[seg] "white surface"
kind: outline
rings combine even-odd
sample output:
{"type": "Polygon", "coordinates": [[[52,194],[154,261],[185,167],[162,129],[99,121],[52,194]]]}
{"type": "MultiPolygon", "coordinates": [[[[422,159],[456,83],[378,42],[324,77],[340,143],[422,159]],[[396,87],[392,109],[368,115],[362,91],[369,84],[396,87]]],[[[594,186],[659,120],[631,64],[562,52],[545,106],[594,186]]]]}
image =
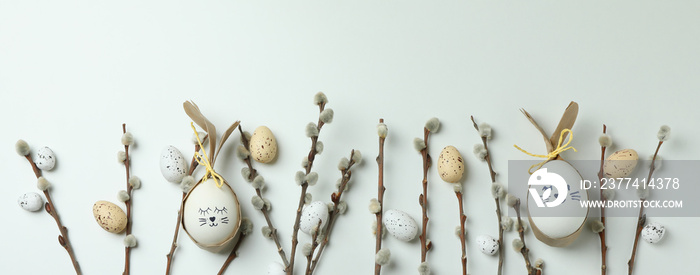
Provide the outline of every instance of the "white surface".
{"type": "MultiPolygon", "coordinates": [[[[58,155],[57,167],[45,175],[53,185],[52,193],[85,274],[120,274],[123,267],[122,237],[104,232],[90,215],[92,203],[104,199],[116,202],[116,191],[125,188],[124,169],[116,160],[123,121],[138,142],[132,153],[133,174],[142,178],[143,188],[134,192],[134,233],[139,242],[132,255],[132,274],[163,274],[181,192],[159,174],[158,161],[162,148],[174,144],[189,158],[192,152],[190,121],[181,108],[183,100],[194,100],[221,131],[236,119],[249,131],[265,124],[277,135],[280,157],[271,165],[255,164],[268,183],[266,195],[272,202],[272,216],[289,255],[291,229],[299,190],[293,179],[311,142],[304,135],[304,125],[317,119],[317,109],[311,103],[314,92],[325,91],[336,114],[334,122],[321,130],[325,148],[312,169],[320,174],[319,184],[309,189],[315,200],[328,200],[338,176],[335,164],[353,148],[361,149],[367,161],[354,172],[351,189],[345,196],[350,210],[340,220],[316,274],[369,274],[373,269],[374,240],[369,230],[374,218],[366,209],[376,190],[377,120],[383,116],[389,128],[386,152],[386,209],[402,209],[418,220],[422,160],[412,147],[412,138],[421,136],[424,122],[434,115],[442,120],[441,130],[429,139],[434,160],[445,145],[455,145],[466,157],[465,209],[467,216],[469,269],[471,274],[495,274],[497,258],[480,254],[474,242],[477,235],[497,233],[486,165],[470,155],[472,145],[480,141],[468,118],[470,114],[494,127],[491,149],[500,181],[506,181],[507,159],[529,159],[511,146],[516,143],[529,151],[544,150],[540,136],[517,109],[525,108],[550,132],[571,99],[581,104],[573,144],[580,152],[564,154],[569,159],[596,159],[599,154],[597,138],[605,122],[614,140],[614,150],[631,147],[645,157],[653,151],[659,125],[670,124],[673,137],[660,151],[666,159],[697,159],[700,152],[697,145],[700,56],[699,4],[695,2],[622,1],[581,3],[541,1],[517,3],[480,2],[358,1],[132,1],[110,2],[80,1],[0,1],[0,92],[4,122],[0,150],[5,187],[0,194],[3,246],[0,268],[3,274],[71,274],[72,267],[64,250],[57,244],[55,223],[44,213],[27,213],[16,205],[17,196],[37,189],[29,165],[13,151],[16,139],[25,139],[34,149],[47,145],[58,155]]],[[[700,267],[696,258],[698,218],[652,218],[667,227],[666,240],[653,246],[641,241],[635,274],[680,274],[700,267]]],[[[238,193],[245,216],[252,217],[256,233],[246,240],[227,274],[263,274],[270,261],[280,261],[273,244],[259,233],[264,220],[249,204],[253,191],[240,177],[241,163],[233,154],[238,137],[229,141],[216,167],[238,193]]],[[[435,246],[428,256],[435,274],[456,274],[460,269],[458,240],[454,235],[458,214],[452,187],[441,181],[434,168],[430,172],[430,222],[428,234],[435,246]]],[[[536,241],[531,232],[525,237],[533,259],[544,258],[548,274],[598,274],[600,253],[598,236],[587,230],[568,248],[552,248],[536,241]]],[[[200,250],[182,232],[172,274],[215,274],[225,257],[200,250]]],[[[623,274],[631,251],[635,218],[608,219],[609,274],[623,274]]],[[[416,274],[420,252],[417,239],[408,244],[388,237],[383,244],[392,250],[392,264],[383,268],[383,274],[416,274]]],[[[522,257],[509,248],[515,233],[505,235],[505,274],[524,274],[522,257]]],[[[307,263],[299,256],[297,268],[307,263]]]]}

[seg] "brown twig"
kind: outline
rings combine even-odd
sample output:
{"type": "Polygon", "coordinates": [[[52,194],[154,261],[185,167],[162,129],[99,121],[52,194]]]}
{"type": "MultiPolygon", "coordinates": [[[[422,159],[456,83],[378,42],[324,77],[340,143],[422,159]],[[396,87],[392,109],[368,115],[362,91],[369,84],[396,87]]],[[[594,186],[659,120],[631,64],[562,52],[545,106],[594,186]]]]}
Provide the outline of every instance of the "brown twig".
{"type": "MultiPolygon", "coordinates": [[[[328,244],[335,223],[338,217],[341,215],[339,207],[342,195],[346,189],[347,185],[351,178],[352,174],[351,169],[356,162],[354,161],[355,150],[352,150],[350,156],[347,168],[340,170],[342,177],[337,191],[331,194],[331,200],[334,205],[329,215],[328,221],[323,239],[309,269],[307,269],[306,274],[309,275],[313,273],[322,254],[328,244]]],[[[311,254],[314,254],[314,249],[312,249],[311,254]]]]}
{"type": "MultiPolygon", "coordinates": [[[[423,161],[423,178],[422,182],[423,192],[419,197],[419,203],[422,209],[422,232],[419,237],[421,246],[421,263],[426,262],[427,254],[431,247],[432,247],[432,243],[427,241],[427,227],[429,219],[427,213],[428,182],[427,178],[428,170],[430,166],[431,160],[430,156],[428,153],[428,140],[430,132],[425,126],[424,129],[424,139],[423,139],[425,147],[420,151],[423,161]]],[[[381,234],[381,232],[377,232],[377,234],[381,234]]]]}
{"type": "MultiPolygon", "coordinates": [[[[606,237],[606,229],[605,206],[607,199],[603,194],[603,189],[599,188],[600,193],[600,197],[603,203],[600,210],[601,212],[601,222],[603,226],[603,230],[598,233],[600,238],[601,246],[601,274],[606,275],[607,271],[606,256],[607,252],[606,237]]],[[[604,166],[605,158],[606,146],[601,146],[601,154],[600,169],[598,174],[599,182],[601,184],[604,176],[604,166]]],[[[603,123],[603,134],[606,134],[607,127],[603,123]]]]}
{"type": "MultiPolygon", "coordinates": [[[[499,246],[498,255],[499,253],[498,271],[498,275],[502,275],[503,263],[504,263],[503,236],[504,230],[502,224],[502,217],[500,205],[500,199],[497,194],[494,198],[496,208],[496,213],[498,222],[498,226],[499,240],[498,239],[499,246]]],[[[487,163],[489,170],[489,172],[491,179],[493,185],[496,181],[495,180],[496,173],[493,168],[492,163],[490,151],[489,152],[487,137],[481,136],[480,134],[486,153],[485,160],[487,163]]],[[[479,132],[479,128],[473,116],[471,116],[471,120],[476,131],[479,132]]]]}
{"type": "MultiPolygon", "coordinates": [[[[296,214],[295,222],[293,227],[291,255],[290,254],[289,264],[285,268],[286,273],[289,275],[293,275],[296,250],[298,243],[298,233],[300,225],[301,214],[304,203],[306,193],[308,186],[307,182],[303,181],[301,185],[301,191],[297,209],[296,214]]],[[[318,135],[310,137],[312,142],[309,154],[307,156],[308,163],[306,166],[305,174],[308,175],[311,171],[311,169],[317,153],[316,147],[318,139],[318,135]]],[[[324,124],[319,115],[317,126],[318,134],[320,134],[321,129],[324,124]]],[[[319,103],[319,114],[324,111],[326,102],[324,101],[319,103]]]]}
{"type": "Polygon", "coordinates": [[[524,229],[520,213],[520,199],[517,197],[515,205],[512,206],[516,212],[518,224],[518,230],[519,236],[523,246],[520,251],[524,258],[528,275],[534,275],[541,274],[542,270],[535,268],[531,263],[529,257],[529,250],[525,244],[524,233],[524,229]]]}
{"type": "MultiPolygon", "coordinates": [[[[125,143],[125,158],[124,162],[126,173],[126,181],[127,189],[126,191],[129,196],[128,200],[124,202],[126,206],[127,212],[126,236],[130,235],[132,230],[132,221],[131,217],[132,211],[132,203],[133,199],[132,195],[133,187],[129,184],[130,172],[129,145],[125,143]]],[[[131,246],[126,245],[125,248],[125,262],[123,275],[130,275],[130,258],[131,246]]],[[[122,123],[123,134],[127,134],[126,128],[126,124],[122,123]]]]}
{"type": "MultiPolygon", "coordinates": [[[[646,216],[643,212],[644,208],[644,202],[647,198],[642,198],[640,208],[638,220],[632,252],[630,259],[628,262],[628,274],[632,275],[635,260],[636,256],[637,247],[640,235],[642,230],[645,225],[646,221],[646,216]]],[[[646,188],[646,184],[648,184],[651,180],[651,178],[655,169],[655,161],[657,157],[660,148],[664,141],[659,141],[656,149],[651,161],[650,169],[647,180],[643,187],[646,188]]]]}
{"type": "MultiPolygon", "coordinates": [[[[180,207],[178,211],[178,215],[175,230],[171,244],[171,248],[169,252],[166,256],[167,260],[166,271],[166,275],[170,275],[171,266],[176,248],[177,248],[177,243],[180,227],[184,205],[184,199],[187,194],[183,191],[180,207]]],[[[187,176],[191,176],[198,165],[198,163],[196,160],[196,156],[193,155],[188,172],[187,171],[187,176]]],[[[196,154],[200,149],[199,144],[195,144],[194,151],[196,154]]],[[[202,141],[202,145],[207,140],[208,136],[205,136],[202,141]]]]}
{"type": "MultiPolygon", "coordinates": [[[[276,243],[278,253],[282,260],[285,266],[289,266],[289,262],[279,240],[277,230],[272,223],[269,213],[268,207],[262,207],[260,210],[264,217],[270,230],[271,230],[270,237],[276,243]]],[[[249,154],[243,161],[245,162],[248,167],[250,174],[247,180],[252,182],[258,174],[256,169],[253,168],[251,158],[249,154]]],[[[238,129],[241,135],[241,141],[246,149],[249,148],[249,141],[247,137],[242,130],[241,126],[239,125],[238,129]]],[[[256,195],[262,198],[264,197],[260,188],[255,188],[256,195]]]]}
{"type": "MultiPolygon", "coordinates": [[[[376,160],[378,165],[378,195],[377,200],[379,204],[379,211],[375,214],[376,216],[377,229],[375,249],[375,255],[381,250],[382,242],[382,238],[381,233],[383,229],[382,226],[383,200],[384,193],[386,189],[384,186],[384,147],[386,136],[379,136],[379,154],[376,160]]],[[[375,262],[375,275],[379,275],[381,272],[381,265],[375,262]]],[[[384,123],[384,119],[380,119],[378,123],[382,124],[384,123]]]]}
{"type": "Polygon", "coordinates": [[[467,275],[467,259],[466,250],[465,229],[466,216],[463,209],[463,197],[462,192],[455,192],[458,200],[460,213],[460,225],[461,229],[459,238],[461,243],[462,253],[461,259],[463,275],[467,275]]]}
{"type": "MultiPolygon", "coordinates": [[[[63,226],[50,194],[49,189],[43,190],[43,192],[47,200],[44,206],[47,213],[52,216],[56,223],[60,233],[58,237],[59,244],[66,250],[70,258],[74,268],[76,272],[76,274],[81,275],[82,273],[78,262],[76,258],[67,234],[67,227],[63,226]]],[[[42,176],[42,172],[36,165],[33,161],[30,153],[24,156],[30,164],[35,175],[38,180],[42,176]]]]}
{"type": "Polygon", "coordinates": [[[222,275],[230,264],[238,255],[238,249],[243,240],[247,234],[240,234],[239,238],[233,248],[220,270],[217,274],[222,275]]]}
{"type": "Polygon", "coordinates": [[[319,240],[318,239],[321,234],[323,229],[321,228],[322,222],[320,218],[317,225],[317,230],[312,232],[311,237],[312,238],[311,249],[308,255],[306,255],[307,262],[305,274],[308,275],[312,274],[311,263],[312,265],[312,259],[314,255],[314,251],[315,251],[319,244],[319,240]]]}

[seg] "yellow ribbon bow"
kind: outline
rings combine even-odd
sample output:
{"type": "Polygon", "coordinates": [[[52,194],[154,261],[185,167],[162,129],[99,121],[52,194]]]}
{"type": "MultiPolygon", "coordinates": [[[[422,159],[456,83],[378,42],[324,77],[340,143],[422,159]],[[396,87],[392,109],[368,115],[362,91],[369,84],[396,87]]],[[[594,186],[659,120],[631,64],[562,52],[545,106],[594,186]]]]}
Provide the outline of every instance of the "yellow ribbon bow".
{"type": "Polygon", "coordinates": [[[218,188],[222,187],[224,183],[224,178],[214,171],[214,169],[209,161],[208,156],[205,150],[201,140],[192,121],[191,126],[194,132],[197,141],[200,148],[201,148],[202,154],[195,152],[195,159],[198,163],[206,168],[206,172],[200,181],[203,181],[210,177],[215,180],[215,183],[218,188]],[[203,158],[202,156],[203,153],[203,158]]]}
{"type": "Polygon", "coordinates": [[[530,171],[533,167],[537,167],[536,170],[541,168],[546,162],[567,150],[572,149],[576,152],[578,151],[575,148],[569,145],[573,138],[573,132],[569,129],[563,129],[560,134],[560,137],[556,148],[551,152],[546,155],[542,155],[534,154],[528,152],[515,145],[513,146],[524,153],[534,157],[547,159],[537,164],[532,165],[528,170],[529,175],[534,173],[530,171]],[[563,146],[562,144],[565,133],[569,133],[569,137],[566,143],[563,146]]]}

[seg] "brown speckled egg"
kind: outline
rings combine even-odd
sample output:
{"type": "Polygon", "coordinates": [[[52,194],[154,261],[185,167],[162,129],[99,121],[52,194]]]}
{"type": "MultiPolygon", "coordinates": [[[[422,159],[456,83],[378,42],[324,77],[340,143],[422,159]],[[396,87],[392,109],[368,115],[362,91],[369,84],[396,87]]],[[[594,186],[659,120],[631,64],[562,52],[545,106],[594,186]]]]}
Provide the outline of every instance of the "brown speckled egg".
{"type": "Polygon", "coordinates": [[[126,227],[127,223],[127,219],[126,215],[122,209],[118,206],[113,203],[106,201],[97,201],[93,206],[93,214],[96,221],[103,229],[109,232],[114,233],[121,233],[126,227]]]}
{"type": "Polygon", "coordinates": [[[610,178],[624,178],[629,176],[633,172],[637,165],[638,161],[638,155],[636,151],[632,149],[624,149],[615,152],[608,157],[604,165],[604,171],[605,177],[610,178]]]}
{"type": "Polygon", "coordinates": [[[264,163],[268,163],[275,159],[277,152],[277,143],[275,138],[273,134],[269,128],[265,126],[261,126],[256,128],[252,135],[250,139],[249,150],[253,159],[259,162],[264,163]]]}
{"type": "Polygon", "coordinates": [[[438,162],[438,172],[440,176],[445,182],[452,183],[458,183],[464,175],[465,167],[464,160],[458,150],[453,146],[446,146],[442,151],[439,157],[438,162]]]}

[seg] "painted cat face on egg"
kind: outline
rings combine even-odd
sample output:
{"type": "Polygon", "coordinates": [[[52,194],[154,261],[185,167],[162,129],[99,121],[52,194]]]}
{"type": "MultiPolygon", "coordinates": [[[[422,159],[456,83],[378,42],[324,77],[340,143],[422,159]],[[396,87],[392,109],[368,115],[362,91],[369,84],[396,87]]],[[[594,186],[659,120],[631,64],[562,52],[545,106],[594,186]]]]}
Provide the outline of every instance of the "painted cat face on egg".
{"type": "Polygon", "coordinates": [[[200,216],[198,220],[200,224],[200,227],[208,226],[209,227],[216,227],[222,224],[229,224],[228,209],[225,207],[219,207],[213,206],[215,207],[208,207],[205,209],[200,208],[198,212],[199,212],[200,216]]]}

